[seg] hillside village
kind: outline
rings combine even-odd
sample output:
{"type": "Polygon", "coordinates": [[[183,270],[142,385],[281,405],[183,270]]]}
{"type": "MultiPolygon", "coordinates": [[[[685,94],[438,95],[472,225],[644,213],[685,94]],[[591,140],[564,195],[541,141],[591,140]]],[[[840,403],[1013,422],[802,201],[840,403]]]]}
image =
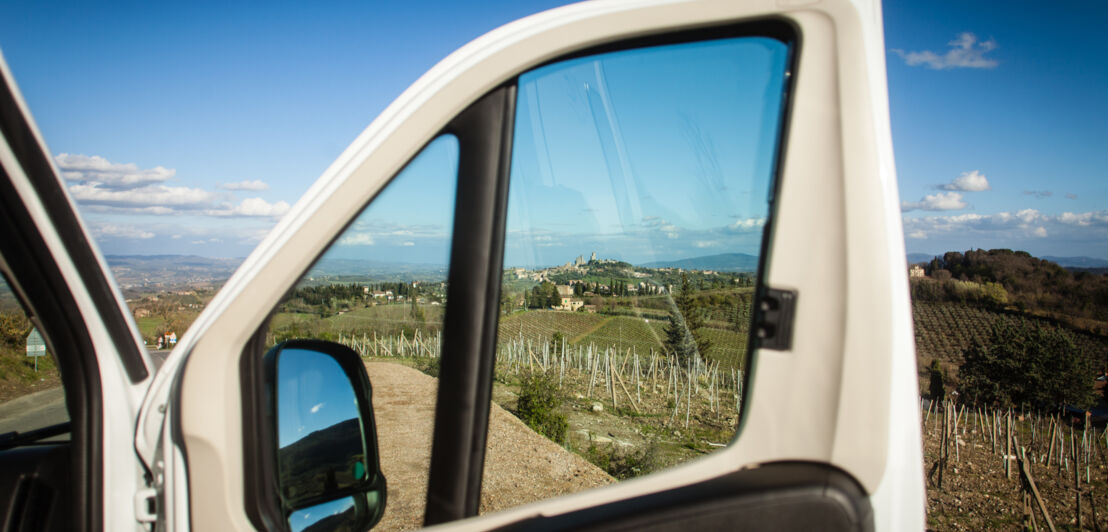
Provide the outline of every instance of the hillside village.
{"type": "MultiPolygon", "coordinates": [[[[582,254],[562,265],[545,268],[529,269],[521,267],[509,268],[504,271],[504,296],[501,301],[505,312],[530,308],[541,308],[566,311],[598,312],[606,299],[613,298],[665,296],[672,295],[684,276],[699,290],[717,290],[753,286],[754,274],[750,272],[731,272],[665,267],[654,268],[639,266],[615,259],[598,258],[597,253],[592,252],[587,262],[582,254]]],[[[609,304],[609,308],[617,305],[609,304]]]]}

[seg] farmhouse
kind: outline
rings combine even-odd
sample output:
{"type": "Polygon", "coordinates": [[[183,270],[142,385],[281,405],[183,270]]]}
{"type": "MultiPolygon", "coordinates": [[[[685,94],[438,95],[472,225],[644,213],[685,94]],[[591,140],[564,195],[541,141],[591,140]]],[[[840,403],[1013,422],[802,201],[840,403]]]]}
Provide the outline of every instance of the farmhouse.
{"type": "Polygon", "coordinates": [[[570,296],[560,296],[560,304],[554,308],[558,310],[575,311],[581,308],[585,303],[581,300],[570,296]]]}
{"type": "Polygon", "coordinates": [[[389,290],[387,291],[373,291],[372,294],[374,299],[384,299],[387,301],[393,301],[394,297],[393,291],[389,290]]]}
{"type": "Polygon", "coordinates": [[[913,264],[909,269],[909,278],[921,278],[925,277],[925,269],[918,264],[913,264]]]}

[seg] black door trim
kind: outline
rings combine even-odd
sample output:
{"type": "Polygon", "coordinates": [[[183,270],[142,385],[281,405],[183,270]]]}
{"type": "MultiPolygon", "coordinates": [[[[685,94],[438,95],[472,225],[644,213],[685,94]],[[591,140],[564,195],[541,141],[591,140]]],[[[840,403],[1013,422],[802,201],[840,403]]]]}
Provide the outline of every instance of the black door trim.
{"type": "Polygon", "coordinates": [[[100,530],[103,521],[102,502],[102,402],[99,368],[94,347],[82,316],[63,276],[24,205],[6,170],[0,165],[0,225],[6,232],[0,240],[0,251],[13,277],[7,281],[28,299],[19,298],[29,315],[36,317],[49,348],[55,354],[65,393],[66,406],[71,422],[71,440],[69,444],[71,496],[67,509],[71,516],[67,526],[74,530],[100,530]]]}
{"type": "Polygon", "coordinates": [[[459,171],[448,284],[447,307],[443,328],[443,342],[425,517],[426,526],[477,515],[485,454],[497,331],[508,183],[516,87],[512,84],[500,87],[473,104],[451,122],[443,131],[455,135],[459,143],[459,171]]]}
{"type": "Polygon", "coordinates": [[[830,465],[811,462],[778,462],[738,471],[702,482],[554,516],[536,516],[503,526],[497,531],[662,531],[679,532],[691,530],[836,530],[866,532],[874,530],[874,515],[868,496],[855,479],[845,472],[830,465]]]}

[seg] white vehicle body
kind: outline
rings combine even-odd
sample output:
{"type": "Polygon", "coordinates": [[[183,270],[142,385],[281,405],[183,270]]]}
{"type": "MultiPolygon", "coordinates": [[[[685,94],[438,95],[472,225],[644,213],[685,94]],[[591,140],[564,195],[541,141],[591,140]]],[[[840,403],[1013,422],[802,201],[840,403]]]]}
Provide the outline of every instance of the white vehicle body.
{"type": "MultiPolygon", "coordinates": [[[[872,508],[872,526],[879,530],[924,529],[924,494],[915,357],[904,248],[889,119],[881,6],[844,0],[636,1],[580,3],[541,13],[501,27],[454,52],[419,79],[360,134],[245,261],[179,342],[156,375],[128,312],[125,321],[149,374],[135,381],[120,360],[120,338],[101,319],[103,305],[85,289],[80,267],[109,271],[97,251],[95,265],[75,265],[59,231],[8,142],[0,147],[0,160],[64,277],[95,349],[103,408],[100,449],[100,513],[88,529],[143,530],[155,522],[161,530],[248,530],[256,528],[245,508],[243,392],[240,359],[272,308],[357,214],[424,145],[474,102],[532,68],[581,51],[623,41],[772,19],[793,27],[797,35],[796,59],[774,215],[771,251],[761,273],[761,284],[798,292],[792,345],[786,350],[761,349],[755,352],[743,418],[734,444],[707,457],[648,477],[487,515],[441,524],[442,528],[482,530],[512,525],[532,518],[575,514],[600,505],[630,500],[777,462],[819,463],[847,473],[861,487],[872,508]],[[146,502],[152,497],[159,502],[152,513],[146,502]]],[[[116,306],[127,309],[118,289],[110,282],[116,306]]],[[[15,92],[23,116],[31,116],[15,92]]]]}

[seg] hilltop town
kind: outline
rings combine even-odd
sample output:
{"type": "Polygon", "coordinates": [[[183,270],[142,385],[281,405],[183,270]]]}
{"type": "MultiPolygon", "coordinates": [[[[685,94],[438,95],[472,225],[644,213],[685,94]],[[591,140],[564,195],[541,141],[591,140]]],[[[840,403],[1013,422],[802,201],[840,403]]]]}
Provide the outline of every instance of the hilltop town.
{"type": "MultiPolygon", "coordinates": [[[[548,308],[558,310],[596,312],[607,298],[662,296],[671,295],[684,278],[699,290],[717,290],[753,286],[754,273],[691,269],[676,267],[656,267],[638,266],[615,259],[598,258],[597,253],[593,251],[587,261],[582,254],[560,266],[531,269],[521,267],[509,268],[504,271],[502,305],[506,305],[505,312],[527,308],[548,308]]],[[[609,308],[617,305],[609,301],[609,308]]]]}

